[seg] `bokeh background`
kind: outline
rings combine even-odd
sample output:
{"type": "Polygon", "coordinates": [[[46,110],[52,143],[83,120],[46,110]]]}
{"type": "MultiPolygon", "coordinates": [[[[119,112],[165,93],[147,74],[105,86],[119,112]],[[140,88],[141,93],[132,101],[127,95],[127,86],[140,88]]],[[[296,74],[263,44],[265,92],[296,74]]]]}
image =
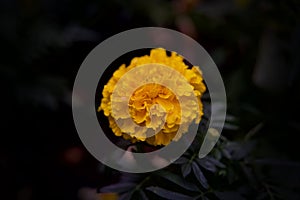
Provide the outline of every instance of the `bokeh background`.
{"type": "MultiPolygon", "coordinates": [[[[155,0],[149,1],[131,0],[91,1],[51,0],[0,0],[0,42],[1,56],[0,63],[1,111],[2,117],[0,147],[0,199],[16,199],[20,200],[39,199],[77,199],[86,200],[93,199],[98,188],[118,182],[120,173],[104,166],[89,154],[80,141],[74,126],[71,109],[71,93],[76,74],[83,60],[92,49],[102,41],[115,34],[128,29],[147,26],[158,26],[178,30],[197,40],[210,54],[219,68],[225,83],[228,99],[228,120],[233,123],[227,123],[223,135],[234,142],[249,139],[255,141],[255,147],[246,154],[257,162],[262,170],[257,182],[247,182],[246,178],[239,181],[239,185],[255,185],[257,194],[262,193],[261,199],[299,199],[300,173],[299,135],[300,131],[300,95],[300,5],[298,0],[173,0],[155,0]]],[[[224,185],[234,191],[238,190],[234,182],[224,185]]],[[[224,194],[220,199],[225,199],[229,196],[224,194]]],[[[242,198],[253,199],[245,194],[242,198]]]]}

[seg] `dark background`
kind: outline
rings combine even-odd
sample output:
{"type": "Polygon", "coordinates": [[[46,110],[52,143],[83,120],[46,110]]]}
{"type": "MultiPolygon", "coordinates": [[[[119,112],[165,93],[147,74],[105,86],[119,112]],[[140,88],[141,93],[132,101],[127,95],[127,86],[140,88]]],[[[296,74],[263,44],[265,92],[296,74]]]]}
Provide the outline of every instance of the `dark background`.
{"type": "Polygon", "coordinates": [[[115,34],[128,29],[146,26],[159,26],[178,30],[196,39],[210,54],[218,66],[225,83],[228,99],[228,113],[236,118],[236,128],[229,127],[223,133],[232,140],[239,140],[256,127],[251,133],[258,144],[252,156],[265,162],[269,162],[267,170],[272,171],[279,180],[282,187],[300,185],[299,166],[299,142],[300,126],[299,122],[300,48],[300,11],[299,0],[232,0],[228,1],[216,0],[178,0],[174,1],[164,0],[143,1],[133,0],[129,1],[113,0],[109,1],[33,0],[0,0],[0,44],[1,54],[0,65],[2,129],[0,143],[0,199],[79,199],[88,199],[85,195],[95,192],[95,188],[110,184],[116,180],[118,173],[105,167],[90,155],[83,146],[74,127],[71,109],[71,96],[73,83],[78,69],[89,52],[103,40],[115,34]]]}

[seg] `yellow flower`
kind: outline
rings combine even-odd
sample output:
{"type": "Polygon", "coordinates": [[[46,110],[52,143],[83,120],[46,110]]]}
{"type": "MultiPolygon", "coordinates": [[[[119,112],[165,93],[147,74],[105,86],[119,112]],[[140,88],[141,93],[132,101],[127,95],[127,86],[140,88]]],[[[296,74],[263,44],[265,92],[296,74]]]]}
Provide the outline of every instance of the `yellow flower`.
{"type": "MultiPolygon", "coordinates": [[[[184,62],[183,57],[174,52],[167,56],[166,51],[161,48],[156,49],[152,49],[149,55],[133,58],[129,66],[122,65],[115,71],[113,75],[105,86],[102,92],[103,97],[99,106],[98,111],[103,110],[104,115],[108,117],[110,127],[116,136],[120,136],[133,142],[144,141],[152,145],[168,145],[172,140],[176,141],[180,139],[181,135],[187,132],[190,124],[194,121],[199,123],[203,114],[203,108],[201,100],[201,96],[205,92],[206,88],[203,82],[202,73],[198,67],[194,66],[190,69],[184,62]],[[137,83],[148,77],[149,69],[141,70],[142,74],[137,74],[127,77],[123,84],[119,85],[117,96],[119,97],[112,101],[113,93],[118,82],[129,71],[143,65],[152,63],[167,66],[183,76],[188,84],[172,79],[172,74],[164,74],[160,71],[156,71],[158,75],[152,78],[152,82],[143,85],[135,89],[133,93],[129,94],[130,88],[134,88],[137,83]],[[167,83],[176,87],[176,92],[177,96],[168,88],[163,85],[155,83],[155,79],[159,80],[163,80],[167,83]],[[197,98],[195,102],[188,97],[193,95],[197,98]],[[130,96],[129,101],[123,99],[126,95],[130,96]],[[179,102],[178,95],[182,99],[184,103],[179,102]],[[177,134],[180,126],[182,133],[177,134]],[[112,103],[115,111],[113,115],[112,103]],[[195,109],[198,112],[195,115],[195,109]],[[128,110],[128,112],[123,111],[128,110]]],[[[155,68],[150,68],[155,72],[155,68]]]]}

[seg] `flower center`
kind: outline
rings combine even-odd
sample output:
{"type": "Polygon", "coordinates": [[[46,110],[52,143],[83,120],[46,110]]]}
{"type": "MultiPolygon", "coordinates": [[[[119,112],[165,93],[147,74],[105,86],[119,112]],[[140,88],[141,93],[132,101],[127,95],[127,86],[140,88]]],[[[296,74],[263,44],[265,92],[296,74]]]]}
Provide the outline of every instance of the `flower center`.
{"type": "Polygon", "coordinates": [[[175,124],[179,120],[180,122],[180,105],[174,93],[166,87],[159,84],[151,83],[150,84],[146,84],[136,89],[130,98],[129,103],[129,112],[133,121],[137,124],[141,126],[146,126],[149,130],[149,128],[154,130],[155,134],[165,127],[166,121],[171,121],[175,124]],[[168,116],[173,114],[171,113],[176,113],[178,116],[173,119],[168,116]]]}

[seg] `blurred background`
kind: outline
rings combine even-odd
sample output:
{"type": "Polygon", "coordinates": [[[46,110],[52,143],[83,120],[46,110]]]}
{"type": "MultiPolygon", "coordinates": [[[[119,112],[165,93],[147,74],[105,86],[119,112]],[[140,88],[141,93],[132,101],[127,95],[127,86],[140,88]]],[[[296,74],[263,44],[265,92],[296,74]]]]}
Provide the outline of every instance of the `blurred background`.
{"type": "MultiPolygon", "coordinates": [[[[268,193],[260,199],[300,199],[298,191],[300,184],[299,140],[300,128],[300,94],[300,3],[296,0],[173,0],[155,0],[149,1],[131,0],[91,1],[51,0],[0,0],[0,46],[1,50],[0,69],[2,113],[0,148],[0,199],[16,199],[20,200],[39,199],[79,199],[86,200],[93,199],[98,188],[118,182],[120,176],[118,172],[105,167],[89,154],[80,141],[74,126],[71,109],[71,96],[73,83],[77,72],[84,59],[91,50],[102,41],[115,34],[133,28],[148,26],[156,26],[169,28],[183,32],[198,41],[209,53],[217,64],[224,80],[228,99],[228,119],[234,122],[226,124],[223,135],[230,140],[237,141],[248,139],[255,141],[256,147],[246,154],[257,162],[261,168],[257,193],[268,193]],[[275,184],[277,189],[268,186],[266,182],[275,184]]],[[[237,185],[230,182],[225,186],[236,192],[237,185]]],[[[242,178],[238,184],[253,185],[242,178]]]]}

